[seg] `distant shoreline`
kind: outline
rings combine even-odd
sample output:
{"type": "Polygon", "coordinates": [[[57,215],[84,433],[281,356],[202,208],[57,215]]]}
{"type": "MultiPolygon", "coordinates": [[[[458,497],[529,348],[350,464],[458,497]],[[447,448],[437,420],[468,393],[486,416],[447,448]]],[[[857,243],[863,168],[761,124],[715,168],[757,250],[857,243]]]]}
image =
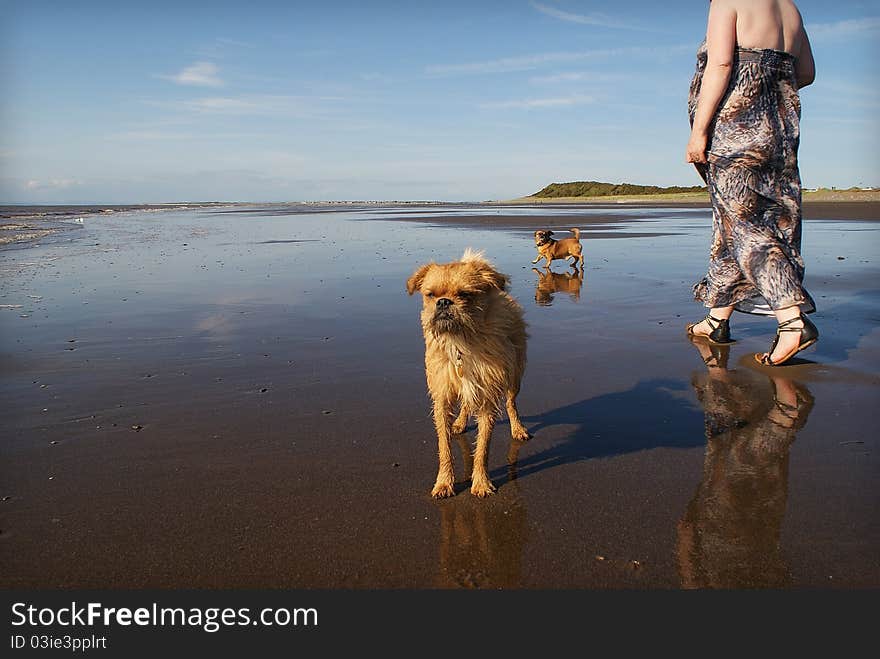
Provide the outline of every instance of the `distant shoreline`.
{"type": "MultiPolygon", "coordinates": [[[[537,205],[558,203],[565,204],[602,204],[613,203],[628,204],[633,203],[640,204],[661,202],[662,203],[696,203],[709,204],[709,197],[707,192],[687,193],[669,193],[638,195],[627,195],[584,197],[541,197],[529,196],[507,200],[503,200],[488,202],[495,204],[533,204],[537,205]]],[[[803,190],[803,200],[804,204],[817,202],[826,203],[846,202],[867,203],[880,203],[880,190],[831,190],[822,188],[817,190],[803,190]]]]}

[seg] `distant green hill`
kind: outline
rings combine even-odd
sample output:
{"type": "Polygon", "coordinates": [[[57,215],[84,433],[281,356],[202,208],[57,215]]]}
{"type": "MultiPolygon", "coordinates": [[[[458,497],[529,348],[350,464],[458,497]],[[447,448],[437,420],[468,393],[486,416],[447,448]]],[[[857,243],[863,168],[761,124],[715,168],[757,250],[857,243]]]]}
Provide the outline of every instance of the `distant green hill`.
{"type": "Polygon", "coordinates": [[[680,193],[695,193],[707,190],[704,186],[693,186],[689,187],[675,186],[668,187],[650,186],[622,183],[617,184],[593,181],[582,181],[580,182],[552,183],[530,197],[543,198],[580,197],[597,197],[627,195],[627,196],[680,193]]]}

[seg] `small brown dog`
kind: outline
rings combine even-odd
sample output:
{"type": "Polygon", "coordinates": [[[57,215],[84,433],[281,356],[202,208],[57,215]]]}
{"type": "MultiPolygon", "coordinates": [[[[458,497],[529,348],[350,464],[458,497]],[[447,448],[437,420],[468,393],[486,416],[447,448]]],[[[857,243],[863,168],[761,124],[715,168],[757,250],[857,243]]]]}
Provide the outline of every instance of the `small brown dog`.
{"type": "Polygon", "coordinates": [[[528,440],[530,435],[519,419],[516,403],[526,362],[526,328],[521,307],[506,291],[510,279],[493,267],[482,254],[468,249],[459,261],[443,264],[429,263],[422,266],[407,280],[407,291],[411,295],[418,290],[424,295],[421,321],[425,343],[425,365],[428,388],[433,401],[433,413],[439,445],[439,469],[431,495],[437,499],[454,495],[454,480],[450,437],[464,431],[470,414],[477,418],[477,440],[473,463],[471,493],[483,498],[495,491],[487,472],[487,456],[491,434],[505,397],[513,440],[528,440]],[[453,424],[452,415],[456,402],[460,406],[457,418],[453,424]]]}
{"type": "Polygon", "coordinates": [[[583,269],[584,260],[581,244],[579,240],[581,230],[573,228],[569,230],[574,234],[574,238],[555,240],[551,238],[554,232],[550,230],[539,230],[534,233],[538,256],[532,261],[533,265],[543,258],[547,261],[545,267],[549,269],[553,260],[559,260],[571,257],[574,259],[569,264],[576,268],[578,263],[583,269]]]}

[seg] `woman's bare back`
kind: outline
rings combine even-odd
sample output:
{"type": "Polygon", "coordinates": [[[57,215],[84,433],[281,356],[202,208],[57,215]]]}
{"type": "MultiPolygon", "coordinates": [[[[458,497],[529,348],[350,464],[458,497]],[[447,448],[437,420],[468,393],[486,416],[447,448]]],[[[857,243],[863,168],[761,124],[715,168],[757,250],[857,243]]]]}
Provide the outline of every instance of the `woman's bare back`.
{"type": "MultiPolygon", "coordinates": [[[[714,6],[722,21],[728,20],[732,31],[734,22],[736,45],[742,48],[783,50],[797,58],[796,72],[798,88],[811,84],[815,77],[815,66],[809,40],[803,25],[801,14],[792,0],[714,0],[714,6]]],[[[720,57],[731,57],[733,52],[724,55],[720,57]]],[[[733,34],[731,30],[730,36],[732,41],[733,34]]]]}
{"type": "Polygon", "coordinates": [[[790,0],[727,0],[727,4],[736,12],[736,37],[738,45],[744,48],[783,50],[797,57],[800,53],[804,37],[802,18],[795,4],[790,0]]]}

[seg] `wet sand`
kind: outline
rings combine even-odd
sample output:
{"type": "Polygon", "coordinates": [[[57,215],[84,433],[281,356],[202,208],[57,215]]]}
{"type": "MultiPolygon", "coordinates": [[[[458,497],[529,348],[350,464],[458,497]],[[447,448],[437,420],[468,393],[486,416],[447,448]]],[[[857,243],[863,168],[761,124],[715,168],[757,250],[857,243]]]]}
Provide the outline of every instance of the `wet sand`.
{"type": "Polygon", "coordinates": [[[727,368],[707,369],[702,352],[684,337],[683,325],[703,315],[689,293],[707,263],[709,215],[703,206],[357,208],[243,207],[92,216],[40,241],[0,249],[0,391],[4,412],[0,518],[3,588],[636,588],[747,587],[860,589],[879,587],[878,440],[873,415],[880,390],[878,213],[832,206],[806,208],[807,286],[817,301],[821,342],[788,367],[771,371],[752,365],[749,355],[770,345],[772,321],[738,315],[730,355],[715,355],[727,368]],[[455,259],[468,245],[483,249],[512,279],[512,293],[523,305],[530,328],[529,360],[518,407],[534,439],[511,444],[506,418],[496,426],[488,464],[498,494],[478,501],[467,492],[466,466],[473,427],[455,445],[457,496],[437,503],[428,496],[436,471],[436,444],[425,387],[418,301],[405,295],[404,280],[423,261],[455,259]],[[587,261],[583,278],[555,264],[552,273],[533,269],[532,230],[543,227],[581,227],[587,261]]]}

